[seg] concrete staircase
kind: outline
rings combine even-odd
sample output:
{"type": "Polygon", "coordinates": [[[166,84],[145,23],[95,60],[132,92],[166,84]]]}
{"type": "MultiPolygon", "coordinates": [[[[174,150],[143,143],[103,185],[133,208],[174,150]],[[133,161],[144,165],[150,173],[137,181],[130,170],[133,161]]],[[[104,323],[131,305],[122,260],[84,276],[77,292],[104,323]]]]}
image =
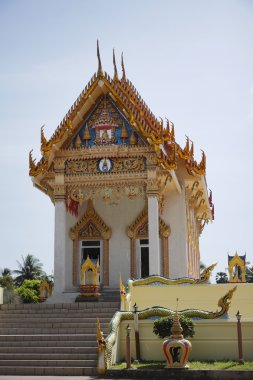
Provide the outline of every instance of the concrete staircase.
{"type": "Polygon", "coordinates": [[[113,315],[119,308],[119,301],[115,301],[109,291],[99,302],[89,302],[62,304],[35,304],[1,305],[0,310],[0,375],[32,375],[87,376],[96,374],[97,361],[96,318],[100,319],[101,328],[106,336],[108,329],[108,325],[113,315]]]}

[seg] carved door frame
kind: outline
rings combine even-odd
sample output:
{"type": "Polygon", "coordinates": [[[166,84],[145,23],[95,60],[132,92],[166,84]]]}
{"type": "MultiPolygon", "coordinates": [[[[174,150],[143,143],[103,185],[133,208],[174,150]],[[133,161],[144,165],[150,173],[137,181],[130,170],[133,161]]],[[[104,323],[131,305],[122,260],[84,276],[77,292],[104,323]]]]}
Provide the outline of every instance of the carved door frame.
{"type": "MultiPolygon", "coordinates": [[[[148,208],[147,204],[141,212],[129,227],[127,231],[128,236],[130,239],[130,274],[132,278],[136,278],[137,275],[136,270],[136,239],[148,239],[148,208]]],[[[169,245],[168,241],[171,231],[169,226],[159,216],[159,235],[162,241],[162,272],[163,276],[168,277],[169,275],[169,245]]]]}
{"type": "Polygon", "coordinates": [[[88,200],[87,208],[86,211],[80,220],[76,223],[74,227],[70,229],[69,234],[73,242],[73,267],[72,280],[73,286],[78,286],[78,274],[77,270],[80,266],[79,259],[79,242],[82,240],[103,240],[103,284],[109,286],[109,241],[111,237],[112,233],[111,228],[107,226],[100,216],[97,213],[94,208],[92,200],[88,200]]]}

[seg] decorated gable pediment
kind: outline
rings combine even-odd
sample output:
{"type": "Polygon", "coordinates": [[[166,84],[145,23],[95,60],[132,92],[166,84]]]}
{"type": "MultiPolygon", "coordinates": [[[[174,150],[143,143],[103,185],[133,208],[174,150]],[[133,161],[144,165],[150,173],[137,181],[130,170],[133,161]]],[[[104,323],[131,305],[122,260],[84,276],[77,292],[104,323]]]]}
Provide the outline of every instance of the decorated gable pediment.
{"type": "Polygon", "coordinates": [[[97,213],[94,208],[93,204],[91,200],[88,201],[87,209],[82,218],[76,223],[74,227],[70,229],[70,237],[72,240],[93,239],[110,239],[112,232],[111,230],[97,213]]]}
{"type": "Polygon", "coordinates": [[[111,98],[107,95],[102,97],[96,105],[93,110],[83,123],[76,134],[74,136],[69,146],[71,148],[82,148],[95,146],[118,145],[126,144],[127,145],[144,145],[146,144],[136,131],[131,127],[129,122],[125,116],[120,111],[111,98]]]}

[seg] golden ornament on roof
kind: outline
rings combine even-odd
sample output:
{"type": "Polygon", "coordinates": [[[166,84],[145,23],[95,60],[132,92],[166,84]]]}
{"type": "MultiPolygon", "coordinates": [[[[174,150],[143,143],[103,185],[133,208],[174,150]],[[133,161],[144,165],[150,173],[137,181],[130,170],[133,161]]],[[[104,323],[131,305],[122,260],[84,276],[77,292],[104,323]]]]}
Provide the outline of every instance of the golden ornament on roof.
{"type": "Polygon", "coordinates": [[[132,131],[132,134],[131,134],[129,142],[130,142],[130,145],[136,145],[137,141],[134,131],[132,131]]]}

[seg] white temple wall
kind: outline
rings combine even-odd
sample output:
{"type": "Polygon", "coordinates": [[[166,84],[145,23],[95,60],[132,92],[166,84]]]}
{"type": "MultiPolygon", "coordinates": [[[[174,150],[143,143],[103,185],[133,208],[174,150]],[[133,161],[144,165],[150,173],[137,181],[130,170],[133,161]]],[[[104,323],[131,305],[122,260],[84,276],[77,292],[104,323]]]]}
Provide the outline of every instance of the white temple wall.
{"type": "Polygon", "coordinates": [[[116,201],[117,205],[114,205],[109,202],[106,202],[98,200],[94,203],[94,208],[107,225],[112,229],[112,235],[109,244],[109,269],[110,287],[119,287],[119,272],[121,272],[123,282],[125,283],[130,277],[130,240],[127,234],[127,230],[130,225],[136,218],[145,206],[145,200],[140,198],[132,200],[125,198],[116,201]]]}
{"type": "MultiPolygon", "coordinates": [[[[119,287],[119,272],[121,272],[123,282],[126,282],[130,276],[130,240],[127,234],[127,229],[143,209],[145,205],[145,200],[140,198],[132,200],[125,198],[112,202],[105,202],[101,200],[94,201],[94,207],[96,211],[104,221],[112,230],[112,235],[109,241],[109,269],[110,287],[119,287]]],[[[78,219],[67,212],[66,218],[66,230],[65,243],[66,247],[65,264],[65,289],[68,290],[73,289],[72,281],[73,265],[73,242],[69,236],[69,231],[84,214],[87,206],[87,201],[82,205],[78,219]]]]}
{"type": "MultiPolygon", "coordinates": [[[[69,231],[77,222],[79,220],[80,216],[77,218],[69,213],[67,213],[66,224],[66,256],[65,260],[66,266],[66,290],[74,289],[73,288],[72,278],[73,274],[73,242],[70,238],[69,235],[69,231]]],[[[80,215],[83,215],[83,206],[81,209],[80,215]]]]}
{"type": "Polygon", "coordinates": [[[185,192],[183,187],[180,194],[175,188],[166,194],[165,198],[163,214],[161,216],[166,223],[170,225],[171,230],[171,234],[169,238],[169,275],[171,278],[188,277],[187,241],[186,239],[187,233],[186,211],[185,198],[185,192]]]}

